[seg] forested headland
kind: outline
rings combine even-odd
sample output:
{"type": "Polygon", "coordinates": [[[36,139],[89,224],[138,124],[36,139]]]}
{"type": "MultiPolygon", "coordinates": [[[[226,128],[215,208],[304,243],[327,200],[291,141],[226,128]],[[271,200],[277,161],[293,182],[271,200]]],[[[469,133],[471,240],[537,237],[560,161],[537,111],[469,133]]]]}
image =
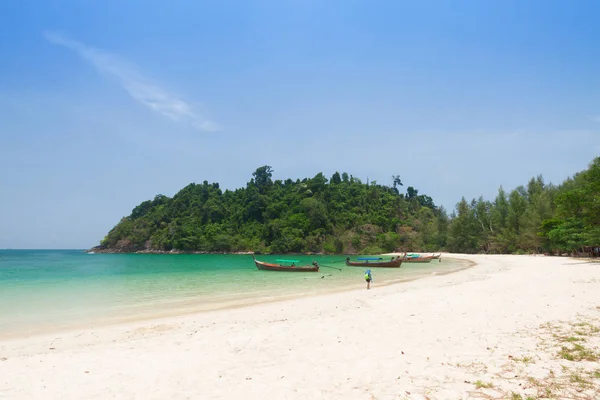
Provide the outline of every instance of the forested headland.
{"type": "Polygon", "coordinates": [[[218,183],[189,184],[172,197],[159,195],[138,205],[111,230],[94,250],[111,252],[162,251],[201,252],[225,252],[254,251],[266,253],[352,253],[373,254],[395,251],[443,251],[470,253],[573,253],[585,246],[600,246],[600,156],[585,169],[557,186],[545,182],[541,174],[507,193],[501,186],[494,200],[462,198],[450,214],[442,207],[436,206],[432,198],[410,185],[405,189],[399,176],[392,176],[390,186],[373,181],[365,183],[346,173],[334,173],[329,179],[320,173],[312,178],[273,180],[273,167],[263,166],[256,169],[246,187],[233,190],[221,190],[218,183]]]}

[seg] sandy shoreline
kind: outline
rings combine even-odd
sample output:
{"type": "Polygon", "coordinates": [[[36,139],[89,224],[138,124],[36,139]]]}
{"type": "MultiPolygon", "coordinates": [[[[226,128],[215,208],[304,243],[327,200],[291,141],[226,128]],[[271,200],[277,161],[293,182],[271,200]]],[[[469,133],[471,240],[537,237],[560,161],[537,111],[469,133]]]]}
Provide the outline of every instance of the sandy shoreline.
{"type": "MultiPolygon", "coordinates": [[[[108,305],[103,312],[90,315],[78,310],[67,319],[60,315],[55,318],[48,318],[26,325],[10,324],[19,314],[18,308],[4,321],[0,320],[0,341],[10,339],[29,337],[48,334],[60,334],[68,331],[98,329],[106,326],[149,321],[171,317],[178,317],[206,312],[245,307],[262,304],[355,290],[363,288],[362,268],[346,268],[346,279],[340,280],[337,267],[326,266],[320,273],[312,275],[293,275],[304,279],[295,287],[290,287],[288,282],[268,290],[258,282],[253,286],[260,288],[251,294],[243,285],[230,287],[224,291],[225,295],[215,296],[207,296],[201,293],[183,298],[174,295],[167,300],[141,303],[126,304],[120,309],[109,312],[108,305]],[[309,285],[305,279],[321,278],[309,285]]],[[[440,275],[454,273],[460,270],[471,267],[474,263],[467,260],[454,258],[451,262],[425,264],[411,265],[407,268],[397,269],[378,269],[375,273],[378,287],[407,282],[428,277],[432,274],[440,275]]],[[[268,272],[265,274],[272,277],[287,278],[292,275],[268,272]]],[[[55,303],[53,307],[60,310],[55,303]]]]}
{"type": "Polygon", "coordinates": [[[551,390],[578,390],[579,395],[593,397],[600,384],[600,372],[595,378],[594,367],[600,369],[597,361],[572,361],[556,356],[556,349],[571,345],[551,342],[559,337],[580,338],[592,355],[597,350],[600,317],[600,264],[555,257],[454,255],[476,262],[478,266],[447,275],[433,276],[397,285],[350,291],[224,310],[20,339],[0,341],[0,399],[44,399],[119,398],[162,399],[196,398],[209,399],[419,399],[492,398],[500,398],[507,393],[518,393],[524,399],[543,386],[551,370],[558,383],[551,390]],[[588,386],[558,388],[562,374],[570,373],[577,370],[588,386]]]}

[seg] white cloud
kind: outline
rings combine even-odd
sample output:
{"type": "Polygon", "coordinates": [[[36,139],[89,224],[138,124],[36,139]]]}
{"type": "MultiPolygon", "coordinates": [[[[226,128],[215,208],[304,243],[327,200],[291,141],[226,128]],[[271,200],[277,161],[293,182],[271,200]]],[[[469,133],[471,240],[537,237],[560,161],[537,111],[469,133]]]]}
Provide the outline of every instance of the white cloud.
{"type": "Polygon", "coordinates": [[[91,64],[99,71],[117,78],[125,89],[133,99],[156,112],[175,121],[188,124],[196,129],[204,131],[215,131],[219,129],[218,125],[197,112],[189,103],[160,87],[149,79],[143,76],[131,65],[119,57],[101,50],[93,48],[55,32],[44,32],[44,36],[50,43],[68,48],[75,51],[80,56],[91,64]]]}

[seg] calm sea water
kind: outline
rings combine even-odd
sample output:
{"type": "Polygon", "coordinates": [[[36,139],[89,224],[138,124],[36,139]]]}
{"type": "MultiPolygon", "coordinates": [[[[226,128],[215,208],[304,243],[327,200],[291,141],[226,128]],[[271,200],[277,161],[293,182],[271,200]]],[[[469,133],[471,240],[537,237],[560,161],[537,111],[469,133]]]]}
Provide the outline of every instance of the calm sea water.
{"type": "MultiPolygon", "coordinates": [[[[363,275],[365,268],[345,267],[344,256],[259,256],[258,260],[271,261],[280,258],[300,260],[302,265],[317,261],[323,266],[319,273],[297,273],[258,271],[250,255],[166,255],[144,254],[88,254],[80,250],[0,250],[0,336],[12,336],[79,327],[95,326],[108,323],[244,305],[291,297],[364,287],[363,275]]],[[[439,264],[436,259],[429,264],[403,264],[400,269],[372,269],[375,288],[380,284],[409,280],[437,273],[449,272],[463,268],[469,265],[459,260],[444,259],[439,264]]]]}

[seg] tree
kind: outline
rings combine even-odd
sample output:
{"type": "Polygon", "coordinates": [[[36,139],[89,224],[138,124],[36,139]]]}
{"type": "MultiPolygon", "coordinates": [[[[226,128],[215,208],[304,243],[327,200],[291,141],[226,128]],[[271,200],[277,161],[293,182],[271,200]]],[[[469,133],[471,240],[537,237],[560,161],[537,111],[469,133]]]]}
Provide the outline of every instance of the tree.
{"type": "Polygon", "coordinates": [[[252,174],[254,178],[254,183],[261,193],[262,193],[273,183],[271,179],[273,170],[271,166],[266,165],[256,169],[252,174]]]}
{"type": "Polygon", "coordinates": [[[309,180],[308,184],[307,184],[309,189],[314,193],[316,193],[323,192],[325,189],[328,181],[322,173],[318,173],[316,176],[309,180]]]}
{"type": "Polygon", "coordinates": [[[417,197],[418,195],[418,190],[417,190],[411,186],[410,186],[407,188],[406,197],[409,201],[410,200],[417,197]]]}
{"type": "Polygon", "coordinates": [[[508,200],[507,195],[502,186],[500,186],[496,197],[492,205],[490,212],[491,216],[490,229],[492,232],[491,234],[490,251],[494,253],[504,253],[508,252],[510,237],[506,230],[509,210],[508,200]]]}
{"type": "Polygon", "coordinates": [[[554,246],[558,246],[563,251],[573,251],[584,246],[600,246],[600,157],[596,157],[590,164],[587,170],[577,174],[571,179],[566,181],[558,191],[555,199],[556,205],[556,218],[544,220],[544,234],[554,246]]]}
{"type": "Polygon", "coordinates": [[[332,176],[331,179],[331,183],[334,184],[339,184],[343,181],[342,180],[340,176],[339,172],[336,171],[332,176]]]}
{"type": "Polygon", "coordinates": [[[399,191],[398,186],[403,186],[403,184],[400,178],[400,175],[392,175],[393,183],[393,188],[398,195],[399,191]]]}
{"type": "Polygon", "coordinates": [[[536,190],[531,190],[528,187],[528,196],[529,204],[524,213],[522,219],[521,235],[522,237],[521,243],[524,248],[529,249],[535,252],[540,252],[545,250],[549,250],[548,245],[548,240],[541,234],[543,221],[552,217],[552,207],[550,193],[544,189],[536,190]]]}
{"type": "Polygon", "coordinates": [[[492,217],[491,213],[492,205],[489,201],[485,201],[482,196],[477,201],[473,200],[471,208],[473,209],[474,217],[477,222],[479,233],[479,238],[478,242],[480,249],[487,253],[492,249],[492,238],[493,232],[492,217]]]}
{"type": "Polygon", "coordinates": [[[448,234],[449,218],[445,208],[441,205],[437,211],[437,222],[436,220],[437,227],[436,232],[437,230],[436,249],[443,249],[446,247],[448,234]]]}
{"type": "Polygon", "coordinates": [[[424,195],[420,195],[416,197],[419,203],[422,207],[426,207],[430,209],[435,210],[436,208],[432,198],[430,196],[424,195]]]}
{"type": "Polygon", "coordinates": [[[473,253],[479,251],[479,242],[478,244],[480,230],[479,228],[472,209],[467,202],[465,198],[463,197],[456,207],[456,214],[451,223],[449,228],[448,247],[451,252],[473,253]]]}
{"type": "Polygon", "coordinates": [[[508,240],[508,247],[511,252],[525,248],[522,244],[521,235],[524,223],[523,218],[527,208],[526,192],[522,186],[511,191],[508,198],[508,206],[507,225],[505,233],[508,240]]]}

